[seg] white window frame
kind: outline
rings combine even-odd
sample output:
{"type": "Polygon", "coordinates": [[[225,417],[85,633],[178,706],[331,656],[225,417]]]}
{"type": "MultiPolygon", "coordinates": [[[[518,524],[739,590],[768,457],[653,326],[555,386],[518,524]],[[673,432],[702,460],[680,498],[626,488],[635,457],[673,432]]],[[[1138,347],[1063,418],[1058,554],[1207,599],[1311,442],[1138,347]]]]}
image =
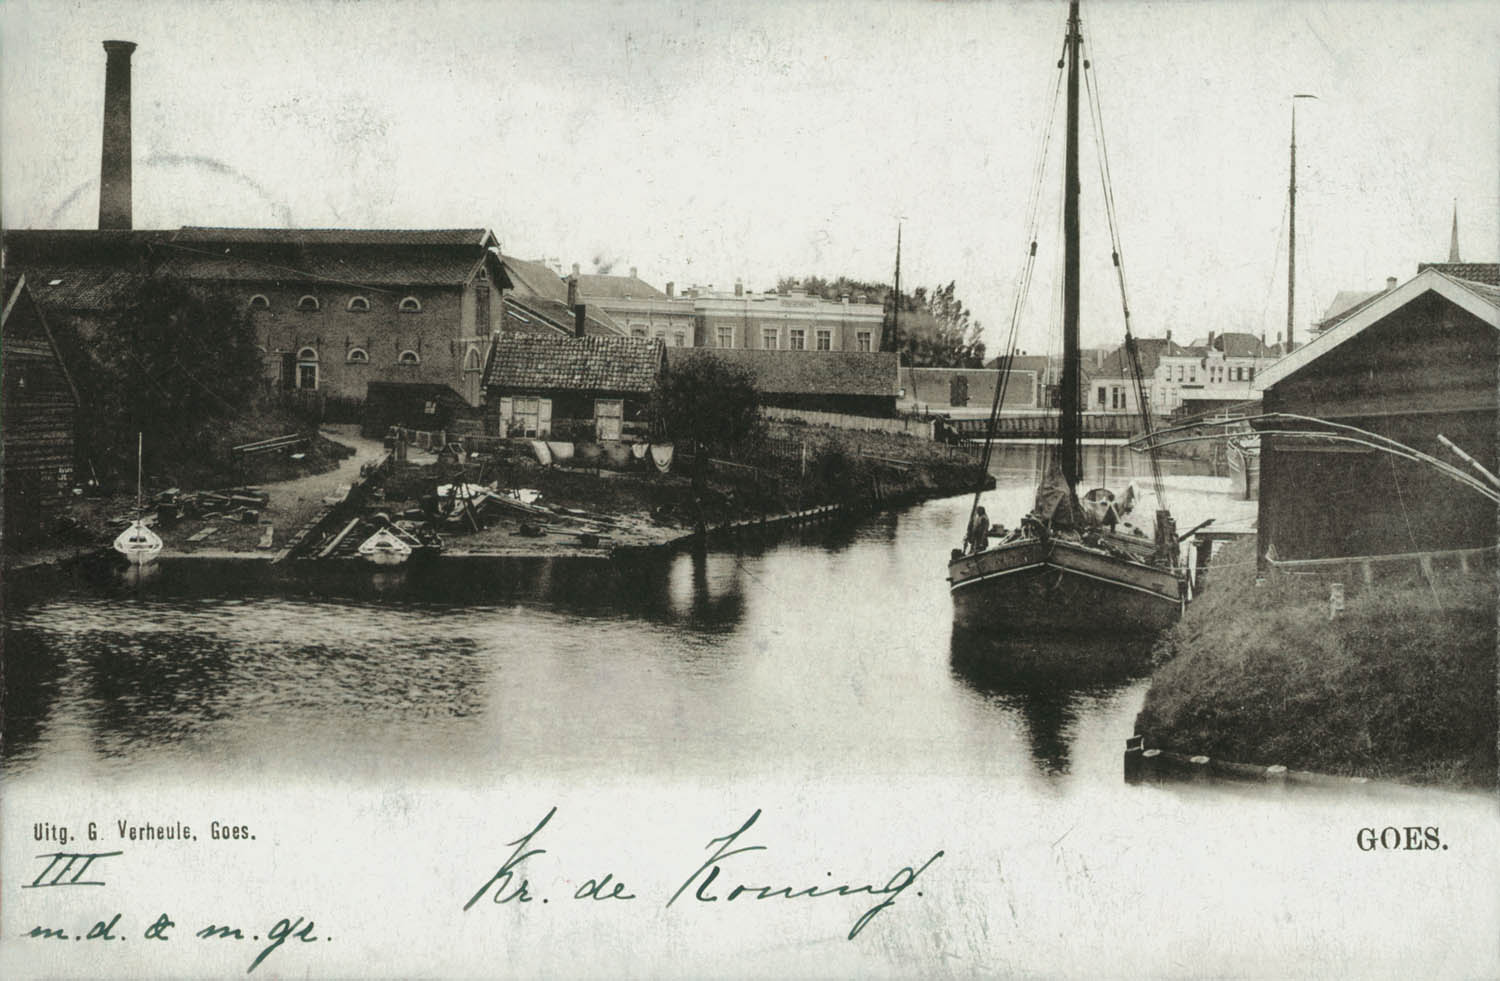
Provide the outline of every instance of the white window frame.
{"type": "Polygon", "coordinates": [[[263,309],[269,310],[271,306],[269,298],[263,294],[255,294],[250,298],[249,306],[250,310],[263,309]]]}
{"type": "Polygon", "coordinates": [[[482,359],[477,348],[472,347],[465,353],[464,366],[465,372],[476,372],[482,370],[482,359]]]}
{"type": "Polygon", "coordinates": [[[858,352],[873,352],[873,331],[859,331],[856,336],[858,352]]]}
{"type": "Polygon", "coordinates": [[[299,298],[296,310],[304,312],[318,312],[321,308],[319,300],[315,296],[308,294],[299,298]]]}
{"type": "Polygon", "coordinates": [[[412,313],[419,313],[423,310],[421,302],[416,296],[406,296],[399,301],[398,308],[399,312],[412,313]]]}
{"type": "Polygon", "coordinates": [[[799,351],[806,350],[806,330],[803,328],[790,328],[788,331],[788,350],[795,350],[799,351]]]}
{"type": "Polygon", "coordinates": [[[371,308],[369,300],[363,296],[355,296],[350,298],[346,306],[346,310],[352,312],[368,312],[371,308]]]}
{"type": "Polygon", "coordinates": [[[762,327],[761,331],[762,349],[771,350],[775,350],[779,348],[779,332],[777,328],[773,327],[762,327]]]}
{"type": "Polygon", "coordinates": [[[407,349],[400,352],[396,360],[396,364],[402,366],[412,366],[421,364],[421,358],[418,352],[412,349],[407,349]]]}
{"type": "Polygon", "coordinates": [[[732,326],[720,326],[716,328],[716,347],[723,349],[732,349],[734,346],[734,330],[732,326]],[[724,343],[727,339],[728,343],[724,343]]]}
{"type": "Polygon", "coordinates": [[[346,363],[351,364],[368,364],[370,359],[368,353],[365,349],[358,347],[350,349],[346,355],[346,363]]]}
{"type": "Polygon", "coordinates": [[[295,383],[297,390],[317,390],[320,382],[320,370],[318,353],[314,347],[303,347],[298,352],[297,357],[295,383]],[[303,384],[304,372],[305,368],[311,368],[312,382],[311,386],[303,384]]]}
{"type": "Polygon", "coordinates": [[[821,351],[831,351],[832,330],[820,328],[815,331],[815,349],[821,351]]]}

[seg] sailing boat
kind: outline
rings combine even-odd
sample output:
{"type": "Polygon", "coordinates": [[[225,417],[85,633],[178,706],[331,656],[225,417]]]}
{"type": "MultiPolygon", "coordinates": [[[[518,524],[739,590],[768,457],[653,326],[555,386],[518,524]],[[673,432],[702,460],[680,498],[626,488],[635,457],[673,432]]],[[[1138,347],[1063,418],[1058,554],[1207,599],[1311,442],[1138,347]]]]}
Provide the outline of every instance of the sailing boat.
{"type": "Polygon", "coordinates": [[[163,548],[162,540],[145,525],[143,518],[142,462],[143,438],[138,433],[138,469],[136,515],[134,521],[114,540],[113,548],[123,555],[131,565],[142,566],[152,562],[163,548]]]}
{"type": "MultiPolygon", "coordinates": [[[[1079,498],[1078,485],[1082,481],[1079,316],[1080,306],[1078,137],[1081,31],[1077,0],[1071,3],[1066,41],[1067,113],[1064,201],[1063,367],[1060,396],[1059,445],[1051,455],[1032,510],[1013,531],[991,548],[986,535],[973,535],[949,557],[948,578],[958,627],[1032,633],[1055,632],[1148,633],[1167,627],[1179,618],[1185,596],[1175,524],[1160,500],[1160,469],[1152,456],[1158,502],[1154,531],[1149,537],[1122,519],[1133,504],[1100,487],[1079,498]]],[[[1138,403],[1149,430],[1149,409],[1126,313],[1126,348],[1136,371],[1138,403]]],[[[979,480],[986,478],[991,440],[1000,402],[998,386],[979,480]]],[[[978,511],[979,492],[970,513],[978,511]]]]}
{"type": "MultiPolygon", "coordinates": [[[[1296,112],[1297,100],[1318,98],[1314,94],[1300,93],[1292,96],[1288,197],[1288,292],[1286,326],[1286,354],[1295,349],[1294,340],[1296,263],[1296,112]]],[[[1260,437],[1252,431],[1232,437],[1228,442],[1226,453],[1232,488],[1246,500],[1257,499],[1259,493],[1260,437]]]]}

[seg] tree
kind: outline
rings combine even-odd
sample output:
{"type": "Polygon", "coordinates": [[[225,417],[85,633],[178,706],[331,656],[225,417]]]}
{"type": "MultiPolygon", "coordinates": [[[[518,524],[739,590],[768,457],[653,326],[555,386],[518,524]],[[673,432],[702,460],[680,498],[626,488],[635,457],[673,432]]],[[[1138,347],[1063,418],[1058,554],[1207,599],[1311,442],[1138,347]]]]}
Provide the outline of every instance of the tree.
{"type": "Polygon", "coordinates": [[[870,283],[841,276],[831,280],[816,275],[802,278],[783,277],[776,283],[778,292],[800,287],[812,295],[834,300],[845,294],[866,296],[870,302],[881,304],[885,308],[881,350],[899,352],[905,366],[982,368],[987,350],[981,339],[982,327],[956,295],[956,280],[930,290],[920,286],[909,292],[903,291],[898,314],[893,290],[889,284],[870,283]]]}
{"type": "Polygon", "coordinates": [[[693,485],[700,497],[706,487],[707,459],[710,453],[729,454],[751,442],[760,434],[763,424],[758,411],[760,399],[751,374],[745,368],[727,363],[707,352],[695,352],[675,361],[659,380],[652,397],[652,414],[678,446],[686,444],[694,455],[693,485]]]}
{"type": "Polygon", "coordinates": [[[227,299],[203,297],[172,281],[149,280],[112,328],[101,331],[91,350],[91,388],[84,422],[94,454],[116,472],[134,472],[136,433],[143,434],[149,454],[179,459],[204,442],[224,421],[249,413],[262,386],[262,360],[248,316],[227,299]]]}

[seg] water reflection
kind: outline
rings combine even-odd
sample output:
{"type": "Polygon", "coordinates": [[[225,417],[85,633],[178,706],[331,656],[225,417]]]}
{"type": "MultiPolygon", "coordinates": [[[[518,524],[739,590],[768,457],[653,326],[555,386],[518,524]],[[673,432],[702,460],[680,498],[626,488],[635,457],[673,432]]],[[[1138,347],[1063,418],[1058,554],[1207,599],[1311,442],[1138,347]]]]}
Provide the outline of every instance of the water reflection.
{"type": "Polygon", "coordinates": [[[1018,718],[1024,728],[1033,762],[1044,774],[1055,775],[1070,772],[1070,749],[1081,716],[1150,671],[1151,641],[1105,637],[1013,637],[954,627],[950,639],[950,668],[954,676],[975,693],[1018,718]]]}
{"type": "MultiPolygon", "coordinates": [[[[1076,785],[1119,782],[1121,749],[1143,692],[1147,652],[1134,644],[1012,640],[952,631],[952,607],[943,576],[948,550],[960,540],[972,498],[965,495],[898,511],[719,544],[709,551],[621,556],[612,561],[558,558],[498,559],[459,567],[276,566],[266,562],[159,562],[156,576],[128,584],[114,574],[7,591],[5,642],[10,687],[0,756],[7,774],[60,768],[105,773],[213,768],[234,771],[449,774],[634,770],[680,776],[691,773],[972,772],[1061,793],[1076,785]]],[[[1001,448],[992,467],[998,486],[983,497],[993,514],[1020,513],[1031,505],[1041,448],[1001,448]]],[[[1188,510],[1213,512],[1228,493],[1195,484],[1208,479],[1182,468],[1167,475],[1188,510]]],[[[1121,448],[1088,447],[1085,465],[1114,487],[1141,461],[1121,448]]]]}

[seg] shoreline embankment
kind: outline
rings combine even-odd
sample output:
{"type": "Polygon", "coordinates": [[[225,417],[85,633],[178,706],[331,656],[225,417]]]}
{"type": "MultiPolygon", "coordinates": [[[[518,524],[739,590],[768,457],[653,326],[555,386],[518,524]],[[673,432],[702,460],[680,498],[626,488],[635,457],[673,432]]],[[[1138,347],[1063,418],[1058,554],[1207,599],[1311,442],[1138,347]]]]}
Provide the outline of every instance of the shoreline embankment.
{"type": "Polygon", "coordinates": [[[1497,586],[1492,561],[1470,569],[1396,568],[1370,582],[1339,583],[1348,595],[1336,603],[1331,582],[1274,572],[1258,577],[1253,549],[1247,545],[1225,548],[1210,571],[1211,585],[1188,607],[1181,622],[1159,640],[1152,682],[1135,726],[1142,742],[1129,748],[1137,753],[1159,751],[1147,760],[1155,767],[1187,773],[1233,771],[1230,776],[1284,779],[1287,771],[1320,773],[1333,782],[1355,778],[1467,789],[1494,789],[1497,780],[1496,635],[1497,586]]]}
{"type": "MultiPolygon", "coordinates": [[[[413,451],[406,462],[365,460],[362,472],[322,501],[309,501],[307,488],[299,487],[295,524],[278,526],[276,548],[255,544],[260,533],[252,523],[241,532],[215,518],[178,520],[155,563],[160,567],[247,565],[247,570],[298,567],[297,580],[317,579],[317,570],[376,569],[358,558],[328,558],[323,543],[352,521],[378,513],[409,513],[419,497],[445,481],[499,482],[502,486],[531,488],[553,505],[550,519],[526,521],[526,514],[498,516],[481,526],[444,532],[442,553],[422,556],[421,566],[445,571],[478,570],[519,560],[557,558],[604,561],[673,551],[699,544],[719,545],[748,536],[770,536],[810,524],[911,505],[932,498],[973,493],[978,459],[950,448],[911,437],[778,425],[778,443],[796,443],[797,452],[768,467],[710,460],[702,487],[693,486],[688,455],[680,456],[673,473],[540,465],[522,440],[491,454],[488,463],[441,461],[433,452],[413,451]],[[204,528],[215,534],[196,540],[204,528]]],[[[65,580],[78,571],[96,573],[121,564],[101,536],[92,542],[7,557],[6,581],[30,587],[65,580]]],[[[267,512],[277,510],[278,487],[270,486],[267,512]]]]}

